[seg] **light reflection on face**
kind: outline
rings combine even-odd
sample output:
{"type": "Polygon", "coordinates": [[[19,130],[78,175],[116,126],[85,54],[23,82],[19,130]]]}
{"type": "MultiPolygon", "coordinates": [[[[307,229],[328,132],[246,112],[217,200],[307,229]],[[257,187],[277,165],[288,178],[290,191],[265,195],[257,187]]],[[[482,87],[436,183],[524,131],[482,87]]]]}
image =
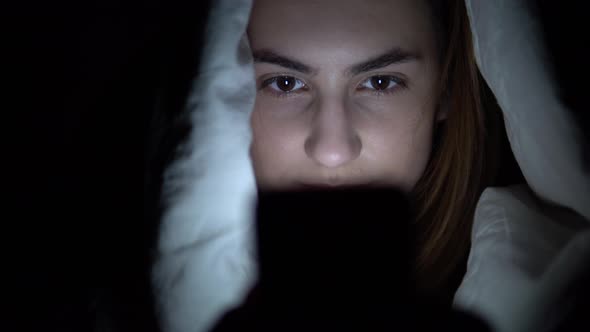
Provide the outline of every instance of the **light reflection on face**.
{"type": "Polygon", "coordinates": [[[413,0],[255,0],[248,33],[255,60],[255,72],[258,92],[251,120],[253,140],[250,150],[258,187],[262,189],[286,189],[298,187],[302,184],[374,184],[399,187],[407,191],[411,190],[424,171],[430,155],[434,123],[447,115],[435,112],[437,85],[440,69],[437,62],[436,43],[429,10],[425,2],[413,0]]]}

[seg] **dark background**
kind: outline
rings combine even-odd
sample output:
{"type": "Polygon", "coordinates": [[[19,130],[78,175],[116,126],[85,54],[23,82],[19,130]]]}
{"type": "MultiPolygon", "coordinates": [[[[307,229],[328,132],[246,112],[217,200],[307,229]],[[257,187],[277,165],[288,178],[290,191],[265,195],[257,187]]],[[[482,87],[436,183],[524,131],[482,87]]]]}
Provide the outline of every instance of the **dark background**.
{"type": "Polygon", "coordinates": [[[9,89],[2,107],[9,148],[4,150],[3,164],[8,167],[4,189],[8,193],[3,218],[3,288],[2,297],[7,309],[1,316],[0,331],[157,331],[148,274],[156,236],[156,222],[159,212],[157,200],[160,170],[170,157],[174,143],[180,140],[188,128],[176,124],[198,57],[208,5],[207,1],[108,1],[23,3],[2,12],[1,22],[9,36],[3,48],[9,89]]]}
{"type": "MultiPolygon", "coordinates": [[[[162,169],[170,161],[174,146],[186,135],[188,127],[179,117],[198,59],[208,1],[125,1],[105,0],[80,2],[53,1],[20,3],[7,6],[0,14],[3,36],[3,80],[7,83],[1,109],[5,148],[2,157],[5,178],[2,221],[3,285],[2,297],[6,305],[1,316],[0,329],[7,331],[157,331],[148,274],[154,249],[159,208],[158,199],[162,169]]],[[[539,1],[537,7],[542,17],[557,79],[560,83],[562,101],[574,111],[588,139],[588,103],[586,95],[590,54],[586,25],[587,13],[581,2],[557,5],[555,1],[539,1]]]]}

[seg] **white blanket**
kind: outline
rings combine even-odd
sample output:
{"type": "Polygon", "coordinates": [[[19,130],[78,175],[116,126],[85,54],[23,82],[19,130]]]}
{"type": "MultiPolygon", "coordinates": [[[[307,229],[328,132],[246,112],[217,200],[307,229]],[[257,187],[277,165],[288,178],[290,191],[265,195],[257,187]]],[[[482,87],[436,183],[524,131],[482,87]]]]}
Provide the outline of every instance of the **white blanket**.
{"type": "Polygon", "coordinates": [[[455,296],[455,306],[478,314],[488,321],[496,331],[547,331],[553,328],[568,310],[574,296],[568,289],[590,263],[590,174],[584,174],[582,163],[580,130],[557,96],[557,81],[551,76],[547,50],[543,42],[538,20],[525,0],[465,0],[474,37],[474,45],[479,68],[502,108],[509,141],[515,157],[532,192],[525,185],[512,188],[488,188],[479,200],[475,216],[467,273],[455,296]]]}

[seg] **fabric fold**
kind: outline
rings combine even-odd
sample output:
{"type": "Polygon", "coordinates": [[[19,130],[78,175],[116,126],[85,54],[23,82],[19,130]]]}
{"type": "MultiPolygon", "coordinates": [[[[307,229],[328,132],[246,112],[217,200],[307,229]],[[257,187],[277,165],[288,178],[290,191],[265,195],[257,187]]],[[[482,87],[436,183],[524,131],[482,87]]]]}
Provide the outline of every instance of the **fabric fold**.
{"type": "Polygon", "coordinates": [[[163,190],[165,209],[161,223],[157,257],[152,273],[162,330],[167,332],[208,331],[225,311],[239,304],[257,277],[254,256],[254,230],[252,224],[256,194],[254,176],[249,154],[249,147],[252,137],[249,121],[253,106],[256,91],[251,53],[245,33],[252,4],[250,0],[221,0],[213,2],[207,25],[201,63],[193,84],[186,108],[192,127],[189,137],[178,150],[178,157],[165,172],[163,190]]]}

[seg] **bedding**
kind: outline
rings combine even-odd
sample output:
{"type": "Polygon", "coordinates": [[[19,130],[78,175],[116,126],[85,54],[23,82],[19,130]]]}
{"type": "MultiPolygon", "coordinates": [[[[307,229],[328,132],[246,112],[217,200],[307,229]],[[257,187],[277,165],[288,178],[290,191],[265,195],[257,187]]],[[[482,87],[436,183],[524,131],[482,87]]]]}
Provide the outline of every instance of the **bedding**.
{"type": "Polygon", "coordinates": [[[477,204],[472,234],[472,245],[466,274],[455,296],[454,305],[459,308],[476,313],[488,321],[496,331],[546,331],[554,329],[571,308],[576,296],[567,290],[580,278],[590,278],[586,268],[590,262],[590,174],[585,173],[579,147],[583,143],[579,127],[557,96],[558,82],[551,76],[547,50],[543,42],[540,26],[530,2],[506,0],[481,1],[465,0],[471,26],[477,63],[483,76],[496,98],[502,110],[507,133],[513,153],[526,180],[526,184],[507,188],[487,188],[477,204]]]}

